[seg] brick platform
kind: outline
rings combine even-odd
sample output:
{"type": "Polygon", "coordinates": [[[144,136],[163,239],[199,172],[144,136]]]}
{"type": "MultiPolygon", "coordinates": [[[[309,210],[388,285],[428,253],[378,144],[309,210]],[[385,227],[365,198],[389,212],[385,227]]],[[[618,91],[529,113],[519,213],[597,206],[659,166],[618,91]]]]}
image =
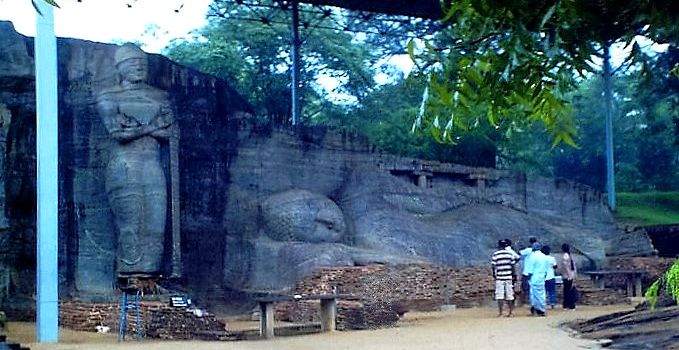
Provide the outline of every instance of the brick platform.
{"type": "MultiPolygon", "coordinates": [[[[343,312],[351,310],[352,315],[373,313],[377,315],[399,315],[409,310],[418,311],[428,311],[439,310],[443,304],[454,304],[458,307],[471,307],[487,305],[494,300],[494,281],[489,267],[454,268],[419,264],[415,265],[386,266],[380,265],[356,267],[324,268],[301,281],[295,288],[294,293],[305,294],[318,294],[331,293],[334,286],[338,293],[357,295],[366,306],[362,307],[344,301],[345,309],[339,308],[338,324],[345,322],[342,329],[362,329],[362,324],[357,326],[351,323],[355,318],[343,316],[343,312]],[[372,303],[381,303],[380,313],[371,309],[372,303]]],[[[589,305],[605,305],[629,303],[629,299],[622,293],[613,289],[600,290],[594,287],[589,279],[582,278],[577,283],[581,298],[578,304],[589,305]]],[[[297,322],[319,321],[318,306],[292,302],[277,306],[277,317],[282,320],[297,322]]],[[[378,316],[363,316],[368,318],[373,317],[373,323],[368,322],[368,327],[380,327],[392,325],[398,320],[380,321],[378,316]]],[[[562,287],[558,286],[558,304],[562,302],[562,287]]]]}
{"type": "Polygon", "coordinates": [[[337,287],[337,292],[355,295],[364,300],[387,302],[398,302],[404,307],[413,310],[426,311],[437,310],[441,304],[455,304],[461,307],[469,307],[483,305],[493,298],[494,282],[489,267],[452,268],[418,264],[416,265],[401,265],[393,266],[377,265],[358,267],[324,268],[298,283],[293,292],[303,294],[318,294],[331,293],[333,287],[337,287]]]}
{"type": "MultiPolygon", "coordinates": [[[[225,325],[216,319],[214,315],[206,313],[199,317],[192,312],[184,308],[171,307],[164,303],[156,302],[141,302],[140,305],[144,336],[153,338],[166,339],[201,339],[203,334],[208,334],[212,332],[225,332],[225,325]]],[[[96,331],[96,326],[104,325],[110,327],[110,332],[117,332],[119,323],[120,310],[119,305],[103,303],[97,304],[84,303],[75,301],[60,302],[60,322],[61,326],[80,331],[96,331]]],[[[135,314],[128,310],[127,333],[133,337],[136,324],[135,314]]]]}
{"type": "MultiPolygon", "coordinates": [[[[648,272],[642,278],[642,285],[644,291],[662,274],[668,270],[669,268],[677,259],[673,258],[649,257],[609,257],[607,261],[606,269],[613,270],[643,270],[648,272]]],[[[621,277],[612,277],[606,280],[606,286],[622,290],[626,289],[625,280],[621,277]]]]}
{"type": "MultiPolygon", "coordinates": [[[[341,330],[376,329],[394,326],[405,311],[398,303],[391,302],[359,301],[340,300],[337,304],[337,310],[336,329],[341,330]]],[[[320,322],[320,315],[318,301],[306,301],[288,302],[284,302],[276,304],[275,309],[275,320],[301,323],[320,322]]]]}

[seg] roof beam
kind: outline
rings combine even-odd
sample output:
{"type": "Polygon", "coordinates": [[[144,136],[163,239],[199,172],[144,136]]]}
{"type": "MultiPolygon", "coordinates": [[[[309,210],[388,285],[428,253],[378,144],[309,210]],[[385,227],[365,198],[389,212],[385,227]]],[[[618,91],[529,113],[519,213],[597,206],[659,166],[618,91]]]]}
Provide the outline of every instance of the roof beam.
{"type": "Polygon", "coordinates": [[[390,0],[376,1],[354,0],[300,0],[300,2],[308,3],[313,5],[330,6],[334,6],[357,11],[364,11],[394,15],[399,15],[431,19],[439,19],[443,17],[440,1],[436,0],[390,0]]]}

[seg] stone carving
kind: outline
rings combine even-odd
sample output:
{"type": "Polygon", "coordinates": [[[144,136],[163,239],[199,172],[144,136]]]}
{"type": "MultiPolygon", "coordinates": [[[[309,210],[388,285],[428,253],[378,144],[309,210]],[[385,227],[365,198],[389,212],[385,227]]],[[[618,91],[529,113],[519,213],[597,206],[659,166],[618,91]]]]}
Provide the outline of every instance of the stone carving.
{"type": "Polygon", "coordinates": [[[33,63],[27,52],[27,46],[23,41],[18,33],[14,31],[13,25],[9,22],[0,22],[0,47],[4,48],[0,52],[0,79],[0,86],[5,85],[15,85],[20,80],[32,78],[33,72],[33,63]],[[12,77],[12,83],[3,81],[5,77],[12,77]]]}
{"type": "Polygon", "coordinates": [[[116,51],[115,62],[121,81],[119,85],[101,91],[98,97],[98,110],[106,129],[113,140],[106,170],[106,190],[118,230],[118,248],[117,271],[119,275],[141,274],[158,275],[162,270],[161,266],[164,249],[166,220],[168,203],[167,196],[167,179],[161,163],[160,152],[161,143],[177,137],[174,115],[167,93],[147,84],[148,68],[146,54],[133,44],[125,44],[116,51]]]}
{"type": "MultiPolygon", "coordinates": [[[[60,295],[71,295],[90,300],[108,300],[115,297],[114,283],[119,269],[124,266],[119,260],[119,226],[122,218],[115,214],[107,189],[106,172],[110,171],[109,160],[121,159],[126,151],[146,142],[157,143],[160,149],[141,165],[160,164],[167,184],[165,204],[157,205],[162,211],[155,221],[160,222],[166,217],[164,233],[156,246],[163,245],[161,266],[147,269],[165,277],[182,274],[187,287],[220,280],[224,245],[222,225],[223,212],[221,204],[227,199],[228,165],[237,152],[235,132],[238,118],[252,114],[252,108],[227,82],[175,63],[160,55],[148,54],[148,85],[154,86],[144,93],[160,96],[154,102],[169,100],[174,116],[171,133],[182,132],[181,138],[143,137],[124,143],[116,141],[107,126],[121,129],[126,125],[109,114],[110,126],[102,122],[101,104],[112,106],[134,94],[123,88],[119,73],[114,67],[114,55],[119,46],[74,39],[57,38],[58,46],[60,116],[59,121],[60,160],[59,173],[59,251],[60,295]],[[180,260],[180,227],[182,254],[190,259],[180,260]],[[180,199],[182,223],[179,215],[180,199]]],[[[6,108],[2,116],[9,116],[6,147],[3,170],[4,183],[0,183],[0,191],[5,190],[7,230],[0,230],[0,288],[8,276],[12,277],[11,300],[31,295],[35,281],[35,92],[32,39],[17,33],[9,22],[0,21],[0,101],[6,108]],[[15,271],[15,277],[3,271],[15,271]]],[[[130,218],[143,218],[142,233],[148,235],[151,221],[146,213],[130,218]]],[[[149,249],[140,241],[145,254],[161,255],[149,249]]],[[[155,227],[152,233],[160,237],[162,229],[155,227]]]]}
{"type": "MultiPolygon", "coordinates": [[[[96,301],[116,297],[111,285],[117,273],[155,275],[183,265],[185,279],[177,282],[200,295],[219,296],[219,288],[226,287],[237,290],[267,290],[288,288],[320,267],[425,262],[456,266],[484,266],[499,237],[523,241],[532,235],[551,245],[569,241],[583,262],[600,263],[607,255],[636,254],[652,250],[649,240],[633,239],[621,249],[611,249],[617,241],[615,226],[601,193],[570,182],[546,178],[532,179],[518,173],[397,157],[380,152],[356,134],[317,127],[300,127],[297,132],[270,128],[249,117],[253,108],[226,82],[174,63],[159,55],[149,55],[148,86],[145,71],[119,58],[123,82],[111,65],[117,46],[70,39],[59,39],[60,149],[59,189],[61,290],[63,294],[96,301]],[[184,263],[179,262],[179,198],[181,205],[184,263]]],[[[0,99],[7,122],[4,175],[8,229],[0,231],[0,289],[12,283],[10,299],[30,294],[34,284],[35,238],[35,96],[31,40],[16,33],[8,23],[0,21],[0,99]]],[[[138,60],[144,55],[135,49],[138,60]]]]}
{"type": "MultiPolygon", "coordinates": [[[[248,133],[242,133],[238,143],[239,155],[229,166],[230,184],[224,219],[225,229],[224,285],[233,289],[256,290],[282,290],[292,286],[307,274],[325,266],[346,266],[379,263],[391,264],[416,261],[449,266],[484,266],[500,238],[509,238],[523,247],[529,236],[536,236],[542,242],[558,247],[565,242],[571,243],[583,265],[601,265],[610,249],[608,243],[615,234],[615,226],[602,198],[596,191],[567,181],[529,178],[518,172],[468,167],[402,158],[367,151],[348,135],[328,132],[316,140],[307,141],[285,132],[275,132],[256,138],[248,133]],[[343,223],[344,233],[338,236],[318,229],[323,227],[315,218],[320,206],[331,209],[333,222],[343,223]],[[422,186],[422,173],[428,186],[422,186]]],[[[637,253],[647,248],[647,244],[636,249],[637,253]]]]}
{"type": "Polygon", "coordinates": [[[301,241],[313,243],[328,242],[340,242],[346,230],[346,224],[341,209],[327,197],[304,190],[291,190],[268,197],[262,204],[262,216],[267,235],[277,241],[301,241]]]}
{"type": "MultiPolygon", "coordinates": [[[[4,184],[6,177],[5,173],[7,148],[7,136],[11,122],[11,113],[4,104],[0,103],[0,184],[4,184]]],[[[0,186],[0,230],[8,228],[9,224],[5,213],[6,203],[5,186],[0,186]]]]}
{"type": "Polygon", "coordinates": [[[249,217],[250,220],[261,223],[258,232],[248,239],[227,240],[225,260],[225,281],[227,285],[254,291],[267,290],[278,290],[288,288],[301,279],[321,267],[365,265],[370,264],[394,264],[420,262],[425,261],[416,257],[394,254],[390,252],[366,249],[352,245],[349,229],[342,209],[326,195],[301,189],[291,189],[265,197],[260,205],[261,211],[260,217],[249,217]]]}

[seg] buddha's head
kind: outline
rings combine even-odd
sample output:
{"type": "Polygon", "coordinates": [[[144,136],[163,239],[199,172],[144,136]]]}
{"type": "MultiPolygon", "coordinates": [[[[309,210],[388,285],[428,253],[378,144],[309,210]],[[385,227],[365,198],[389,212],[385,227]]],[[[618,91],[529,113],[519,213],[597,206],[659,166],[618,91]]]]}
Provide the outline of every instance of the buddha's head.
{"type": "Polygon", "coordinates": [[[146,82],[148,75],[148,65],[146,53],[145,53],[137,46],[131,43],[126,43],[117,50],[114,57],[115,66],[120,74],[122,80],[132,83],[146,82]]]}
{"type": "Polygon", "coordinates": [[[265,230],[267,235],[273,239],[281,241],[299,241],[315,243],[328,242],[340,242],[346,232],[344,216],[340,208],[331,200],[323,195],[303,190],[291,190],[268,197],[261,205],[265,230]]]}

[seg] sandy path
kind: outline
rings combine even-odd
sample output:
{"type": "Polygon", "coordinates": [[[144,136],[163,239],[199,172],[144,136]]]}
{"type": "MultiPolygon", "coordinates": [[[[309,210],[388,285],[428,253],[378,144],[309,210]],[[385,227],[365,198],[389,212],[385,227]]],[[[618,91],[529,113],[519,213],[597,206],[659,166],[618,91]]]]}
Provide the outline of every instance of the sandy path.
{"type": "MultiPolygon", "coordinates": [[[[392,350],[409,349],[428,350],[449,349],[472,350],[497,349],[514,350],[537,349],[579,350],[596,347],[592,341],[572,337],[565,331],[556,327],[562,322],[579,318],[587,318],[631,308],[629,306],[615,306],[611,307],[581,307],[575,312],[557,310],[552,312],[545,318],[525,317],[526,309],[517,310],[517,318],[496,318],[494,309],[490,308],[462,309],[445,313],[408,313],[400,323],[399,327],[370,331],[336,332],[332,333],[278,338],[272,340],[229,342],[208,342],[186,341],[180,342],[152,341],[116,343],[113,335],[108,335],[62,331],[60,344],[28,344],[33,350],[54,349],[64,350],[131,349],[170,350],[188,349],[199,350],[221,349],[266,350],[272,349],[283,350],[314,350],[318,349],[331,350],[392,350]]],[[[15,324],[9,328],[10,340],[27,342],[31,340],[33,330],[26,324],[15,324]]]]}

